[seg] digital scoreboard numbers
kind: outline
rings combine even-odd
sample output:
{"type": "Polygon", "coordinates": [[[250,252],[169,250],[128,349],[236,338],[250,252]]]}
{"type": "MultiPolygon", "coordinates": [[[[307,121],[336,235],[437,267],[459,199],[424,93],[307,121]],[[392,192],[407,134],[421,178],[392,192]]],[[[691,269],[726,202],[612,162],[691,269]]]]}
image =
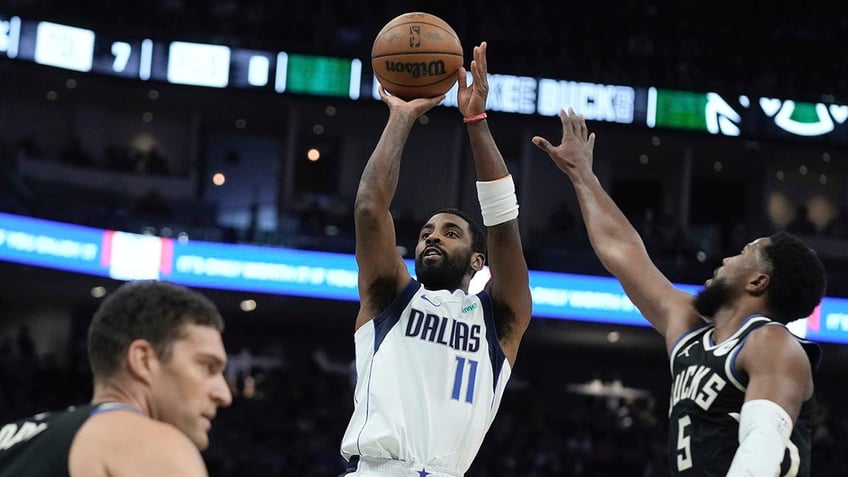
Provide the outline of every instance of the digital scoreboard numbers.
{"type": "Polygon", "coordinates": [[[232,87],[250,89],[266,89],[273,92],[273,78],[277,67],[274,54],[270,52],[229,47],[221,45],[173,41],[169,43],[154,41],[150,39],[122,39],[103,37],[96,42],[93,72],[130,78],[159,81],[175,84],[216,88],[232,87]]]}
{"type": "Polygon", "coordinates": [[[214,88],[256,89],[279,93],[359,99],[362,85],[362,61],[357,59],[291,54],[284,51],[266,51],[238,48],[217,44],[120,37],[110,33],[99,33],[87,28],[50,22],[23,20],[18,17],[0,14],[0,55],[63,69],[146,81],[151,80],[174,84],[214,88]]]}
{"type": "Polygon", "coordinates": [[[97,34],[90,29],[50,22],[37,22],[22,20],[18,17],[0,15],[0,55],[33,62],[47,66],[82,72],[89,72],[138,79],[149,79],[150,59],[153,41],[147,40],[116,38],[97,34]]]}
{"type": "Polygon", "coordinates": [[[230,85],[241,88],[252,88],[267,89],[273,92],[273,79],[279,66],[275,61],[276,55],[271,52],[255,50],[250,50],[238,48],[232,48],[231,53],[230,76],[230,85]]]}
{"type": "Polygon", "coordinates": [[[22,20],[18,17],[0,14],[0,56],[30,61],[46,66],[82,72],[88,72],[131,79],[152,80],[184,85],[218,88],[233,87],[274,91],[274,79],[278,74],[277,54],[269,51],[251,50],[220,45],[177,41],[167,42],[158,40],[122,37],[97,33],[90,29],[57,23],[22,20]]]}
{"type": "Polygon", "coordinates": [[[225,46],[174,41],[169,46],[166,79],[170,83],[221,88],[229,85],[230,48],[225,46]]]}
{"type": "Polygon", "coordinates": [[[43,65],[68,69],[83,72],[91,71],[93,62],[95,33],[91,30],[48,22],[38,22],[36,29],[35,47],[33,57],[36,63],[43,65]]]}
{"type": "Polygon", "coordinates": [[[150,61],[152,46],[152,40],[136,40],[99,37],[95,43],[92,70],[97,73],[128,78],[147,80],[150,76],[150,61]]]}
{"type": "Polygon", "coordinates": [[[4,55],[10,58],[17,58],[18,52],[20,37],[21,19],[15,16],[7,17],[0,15],[0,55],[4,55]]]}
{"type": "Polygon", "coordinates": [[[170,42],[165,56],[160,45],[155,45],[153,52],[153,78],[175,84],[217,88],[233,87],[245,89],[265,89],[273,92],[273,79],[278,69],[286,67],[275,62],[276,55],[271,52],[228,47],[223,45],[181,42],[170,42]]]}

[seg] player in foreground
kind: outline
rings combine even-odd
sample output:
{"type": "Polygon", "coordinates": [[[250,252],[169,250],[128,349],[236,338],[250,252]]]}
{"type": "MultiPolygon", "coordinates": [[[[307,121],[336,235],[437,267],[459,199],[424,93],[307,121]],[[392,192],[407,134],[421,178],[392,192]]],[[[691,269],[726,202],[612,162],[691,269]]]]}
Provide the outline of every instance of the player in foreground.
{"type": "Polygon", "coordinates": [[[210,299],[184,287],[164,282],[140,281],[125,283],[105,299],[94,315],[88,333],[88,352],[94,379],[94,393],[90,403],[59,412],[42,414],[0,427],[0,477],[40,476],[58,477],[207,476],[200,452],[208,446],[208,433],[217,409],[231,404],[231,393],[223,374],[227,359],[221,337],[223,319],[210,299]]]}

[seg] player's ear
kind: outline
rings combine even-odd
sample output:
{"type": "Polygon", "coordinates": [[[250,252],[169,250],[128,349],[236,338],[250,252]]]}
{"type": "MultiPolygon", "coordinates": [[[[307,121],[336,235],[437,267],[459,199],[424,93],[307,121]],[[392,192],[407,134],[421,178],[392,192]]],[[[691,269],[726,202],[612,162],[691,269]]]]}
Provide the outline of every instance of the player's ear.
{"type": "Polygon", "coordinates": [[[473,252],[471,259],[471,268],[476,272],[482,270],[485,263],[485,255],[478,252],[473,252]]]}
{"type": "Polygon", "coordinates": [[[159,364],[155,349],[147,340],[141,339],[137,339],[130,343],[126,353],[126,363],[127,369],[132,376],[148,384],[152,381],[155,372],[159,364]]]}
{"type": "Polygon", "coordinates": [[[767,291],[770,283],[770,276],[765,273],[757,273],[751,277],[746,285],[746,290],[755,295],[761,295],[767,291]]]}

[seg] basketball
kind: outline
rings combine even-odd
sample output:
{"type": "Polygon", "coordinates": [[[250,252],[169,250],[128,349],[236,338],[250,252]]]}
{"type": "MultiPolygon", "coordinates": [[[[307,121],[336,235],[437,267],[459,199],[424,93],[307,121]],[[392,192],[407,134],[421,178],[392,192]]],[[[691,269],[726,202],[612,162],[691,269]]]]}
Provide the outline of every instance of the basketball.
{"type": "Polygon", "coordinates": [[[375,76],[388,93],[406,100],[435,97],[444,94],[456,83],[458,70],[463,64],[463,52],[461,42],[452,27],[442,19],[432,14],[421,12],[411,12],[400,15],[388,22],[378,33],[372,46],[372,65],[375,76]]]}

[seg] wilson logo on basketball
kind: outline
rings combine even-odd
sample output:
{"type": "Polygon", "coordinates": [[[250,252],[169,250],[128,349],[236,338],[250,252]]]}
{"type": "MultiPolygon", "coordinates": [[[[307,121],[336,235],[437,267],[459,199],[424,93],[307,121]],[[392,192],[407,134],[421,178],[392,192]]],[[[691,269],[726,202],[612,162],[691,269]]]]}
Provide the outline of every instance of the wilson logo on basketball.
{"type": "Polygon", "coordinates": [[[422,76],[442,76],[447,73],[444,61],[440,60],[436,60],[428,62],[396,62],[385,60],[385,71],[396,73],[407,73],[415,78],[422,76]]]}

